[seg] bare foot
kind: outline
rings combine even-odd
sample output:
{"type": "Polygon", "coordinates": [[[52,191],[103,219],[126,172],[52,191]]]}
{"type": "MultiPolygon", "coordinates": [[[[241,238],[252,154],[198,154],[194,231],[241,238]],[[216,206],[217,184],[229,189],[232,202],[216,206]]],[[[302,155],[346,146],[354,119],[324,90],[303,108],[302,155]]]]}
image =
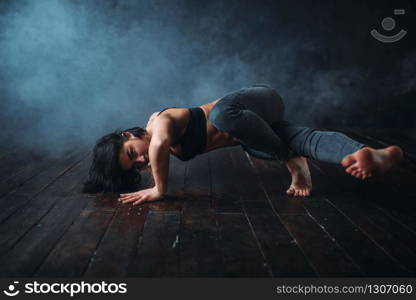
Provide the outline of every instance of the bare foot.
{"type": "Polygon", "coordinates": [[[292,177],[292,181],[290,186],[286,192],[287,194],[297,196],[309,196],[311,191],[312,187],[311,177],[306,157],[294,157],[288,161],[287,161],[286,165],[292,177]]]}
{"type": "Polygon", "coordinates": [[[353,153],[344,157],[341,163],[346,169],[345,171],[355,177],[360,179],[364,179],[387,172],[391,167],[400,161],[403,157],[403,152],[401,148],[397,146],[393,145],[382,149],[376,149],[369,147],[364,147],[353,153]]]}

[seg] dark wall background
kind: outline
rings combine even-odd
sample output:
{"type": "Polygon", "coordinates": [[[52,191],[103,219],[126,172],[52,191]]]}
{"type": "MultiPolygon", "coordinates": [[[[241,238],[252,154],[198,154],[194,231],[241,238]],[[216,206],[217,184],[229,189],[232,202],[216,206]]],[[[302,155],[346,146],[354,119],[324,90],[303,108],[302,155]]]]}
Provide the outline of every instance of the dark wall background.
{"type": "Polygon", "coordinates": [[[166,106],[182,106],[199,105],[213,100],[230,91],[255,83],[266,83],[277,89],[286,102],[286,119],[308,126],[341,128],[356,127],[401,128],[411,133],[415,125],[414,117],[416,110],[416,62],[415,41],[416,5],[411,1],[274,1],[268,0],[246,1],[125,0],[101,1],[0,1],[0,108],[1,144],[6,145],[18,144],[57,153],[75,144],[90,145],[100,136],[115,129],[138,125],[144,126],[150,114],[166,106]],[[386,45],[376,40],[368,33],[374,28],[385,34],[391,34],[381,29],[381,19],[389,16],[396,20],[396,27],[391,33],[404,29],[409,32],[402,41],[386,45]],[[393,16],[394,8],[406,8],[405,16],[393,16]]]}

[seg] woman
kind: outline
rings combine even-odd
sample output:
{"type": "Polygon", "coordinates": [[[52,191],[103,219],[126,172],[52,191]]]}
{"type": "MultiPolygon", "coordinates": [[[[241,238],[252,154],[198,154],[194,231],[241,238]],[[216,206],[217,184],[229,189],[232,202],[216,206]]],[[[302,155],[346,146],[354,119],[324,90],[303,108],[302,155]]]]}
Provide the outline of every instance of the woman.
{"type": "Polygon", "coordinates": [[[261,159],[278,160],[285,163],[292,177],[292,183],[285,193],[296,196],[308,196],[312,188],[311,177],[306,158],[332,163],[340,163],[346,168],[346,172],[359,179],[365,179],[385,172],[402,159],[403,153],[399,146],[392,146],[382,149],[375,149],[353,140],[342,133],[316,130],[312,128],[296,126],[284,120],[284,105],[282,99],[276,91],[265,85],[254,85],[228,94],[221,98],[198,107],[186,108],[167,108],[152,115],[144,129],[139,127],[114,132],[103,137],[98,141],[94,149],[94,158],[89,177],[84,186],[84,191],[116,191],[138,182],[140,178],[139,171],[151,166],[152,175],[155,183],[154,187],[130,193],[121,194],[119,201],[134,204],[161,199],[166,192],[168,182],[169,155],[173,154],[182,160],[188,160],[197,155],[222,147],[241,145],[246,152],[261,159]]]}

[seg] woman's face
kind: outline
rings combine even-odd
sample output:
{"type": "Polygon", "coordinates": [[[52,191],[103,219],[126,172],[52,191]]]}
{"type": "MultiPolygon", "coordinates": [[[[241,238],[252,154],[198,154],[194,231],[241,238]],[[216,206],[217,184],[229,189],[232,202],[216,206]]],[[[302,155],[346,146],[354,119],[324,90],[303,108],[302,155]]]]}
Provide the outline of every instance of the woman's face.
{"type": "Polygon", "coordinates": [[[149,161],[149,157],[148,152],[150,141],[149,137],[146,134],[144,137],[140,138],[134,136],[128,132],[124,132],[123,135],[129,138],[123,145],[120,151],[119,156],[119,162],[122,169],[127,170],[133,168],[140,170],[147,168],[149,161]]]}

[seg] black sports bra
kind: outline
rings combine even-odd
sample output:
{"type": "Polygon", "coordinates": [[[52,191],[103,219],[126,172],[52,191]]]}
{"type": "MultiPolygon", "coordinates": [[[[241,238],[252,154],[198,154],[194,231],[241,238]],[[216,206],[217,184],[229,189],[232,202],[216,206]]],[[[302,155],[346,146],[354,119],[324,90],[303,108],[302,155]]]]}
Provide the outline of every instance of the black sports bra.
{"type": "MultiPolygon", "coordinates": [[[[176,144],[180,144],[182,155],[173,154],[182,161],[186,161],[191,159],[205,150],[207,137],[206,134],[206,118],[203,110],[199,107],[192,107],[187,109],[190,111],[190,118],[186,128],[185,133],[181,136],[176,144]]],[[[171,108],[178,108],[176,107],[167,107],[160,111],[158,115],[165,110],[171,108]]]]}

